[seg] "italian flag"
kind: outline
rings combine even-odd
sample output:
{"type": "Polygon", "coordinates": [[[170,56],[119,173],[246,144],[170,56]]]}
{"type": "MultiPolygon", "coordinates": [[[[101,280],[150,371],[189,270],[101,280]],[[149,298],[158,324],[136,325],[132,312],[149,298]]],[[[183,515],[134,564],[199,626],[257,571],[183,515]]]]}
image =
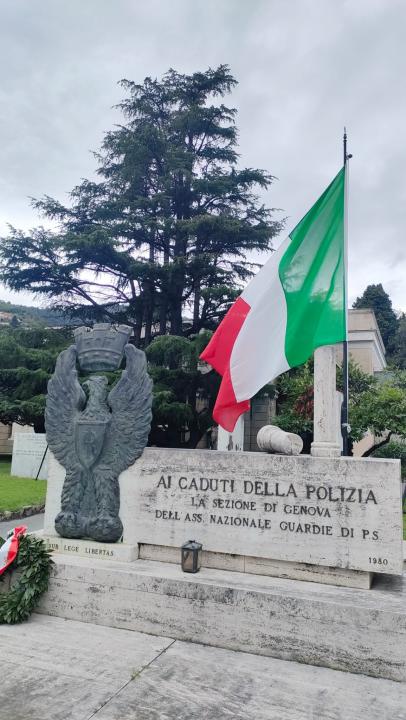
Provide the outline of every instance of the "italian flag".
{"type": "Polygon", "coordinates": [[[4,543],[0,548],[0,574],[1,576],[17,556],[20,536],[26,532],[27,528],[25,525],[16,527],[8,533],[8,537],[4,543]]]}
{"type": "Polygon", "coordinates": [[[249,400],[265,385],[284,372],[305,362],[317,347],[341,342],[346,339],[346,305],[344,227],[345,171],[344,166],[321,196],[252,280],[230,309],[200,357],[222,375],[222,381],[212,417],[225,429],[232,432],[239,416],[249,409],[249,400]]]}

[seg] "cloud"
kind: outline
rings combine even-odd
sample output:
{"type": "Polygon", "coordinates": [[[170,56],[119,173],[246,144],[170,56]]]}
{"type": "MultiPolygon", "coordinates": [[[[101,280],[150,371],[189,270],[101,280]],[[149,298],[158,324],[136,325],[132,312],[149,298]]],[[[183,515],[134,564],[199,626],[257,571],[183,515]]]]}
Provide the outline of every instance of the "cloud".
{"type": "Polygon", "coordinates": [[[268,205],[282,208],[292,228],[338,171],[342,160],[342,127],[347,124],[352,155],[350,179],[350,299],[361,293],[368,283],[382,282],[397,308],[406,310],[406,251],[403,237],[406,220],[404,169],[406,162],[406,102],[403,88],[406,67],[403,32],[406,21],[406,5],[400,0],[253,0],[246,2],[235,0],[149,0],[148,4],[129,0],[15,0],[0,7],[0,62],[3,70],[0,85],[0,230],[7,221],[25,229],[39,222],[27,198],[47,193],[65,202],[69,191],[84,177],[92,176],[95,165],[91,150],[99,148],[104,132],[121,119],[112,106],[122,98],[117,82],[122,76],[141,82],[146,75],[159,76],[170,67],[186,73],[227,62],[240,83],[229,102],[238,108],[241,164],[265,168],[279,178],[264,198],[268,205]]]}

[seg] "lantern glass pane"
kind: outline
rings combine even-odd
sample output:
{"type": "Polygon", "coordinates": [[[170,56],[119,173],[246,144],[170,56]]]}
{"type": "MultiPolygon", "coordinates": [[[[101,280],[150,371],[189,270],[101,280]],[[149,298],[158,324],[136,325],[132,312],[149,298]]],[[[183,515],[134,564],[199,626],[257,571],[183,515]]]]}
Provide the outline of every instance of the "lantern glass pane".
{"type": "Polygon", "coordinates": [[[193,551],[188,550],[184,550],[183,553],[183,570],[186,572],[192,572],[194,571],[193,564],[193,551]]]}
{"type": "Polygon", "coordinates": [[[190,540],[184,544],[181,549],[181,554],[182,568],[184,572],[189,572],[194,573],[198,572],[201,566],[201,555],[202,545],[194,540],[190,540]]]}

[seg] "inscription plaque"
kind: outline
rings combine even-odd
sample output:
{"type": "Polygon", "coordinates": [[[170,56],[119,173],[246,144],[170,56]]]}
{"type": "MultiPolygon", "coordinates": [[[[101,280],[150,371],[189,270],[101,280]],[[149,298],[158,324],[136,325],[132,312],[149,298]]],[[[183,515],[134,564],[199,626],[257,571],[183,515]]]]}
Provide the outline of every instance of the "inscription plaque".
{"type": "Polygon", "coordinates": [[[203,544],[204,549],[210,551],[374,572],[400,574],[402,570],[402,530],[400,470],[398,461],[349,458],[317,458],[306,456],[281,456],[242,452],[189,451],[147,448],[138,462],[121,476],[123,498],[122,518],[124,527],[124,541],[131,544],[140,543],[179,547],[192,537],[203,544]]]}

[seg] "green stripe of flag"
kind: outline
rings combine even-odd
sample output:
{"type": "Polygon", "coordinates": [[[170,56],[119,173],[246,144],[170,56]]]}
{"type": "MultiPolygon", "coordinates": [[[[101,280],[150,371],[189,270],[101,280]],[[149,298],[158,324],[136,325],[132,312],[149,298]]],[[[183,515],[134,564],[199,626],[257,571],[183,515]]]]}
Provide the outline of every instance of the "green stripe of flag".
{"type": "Polygon", "coordinates": [[[290,235],[291,241],[279,264],[279,276],[285,294],[287,306],[287,324],[285,340],[285,354],[290,367],[304,363],[318,346],[342,342],[346,336],[344,246],[344,203],[345,169],[343,168],[290,235]]]}

